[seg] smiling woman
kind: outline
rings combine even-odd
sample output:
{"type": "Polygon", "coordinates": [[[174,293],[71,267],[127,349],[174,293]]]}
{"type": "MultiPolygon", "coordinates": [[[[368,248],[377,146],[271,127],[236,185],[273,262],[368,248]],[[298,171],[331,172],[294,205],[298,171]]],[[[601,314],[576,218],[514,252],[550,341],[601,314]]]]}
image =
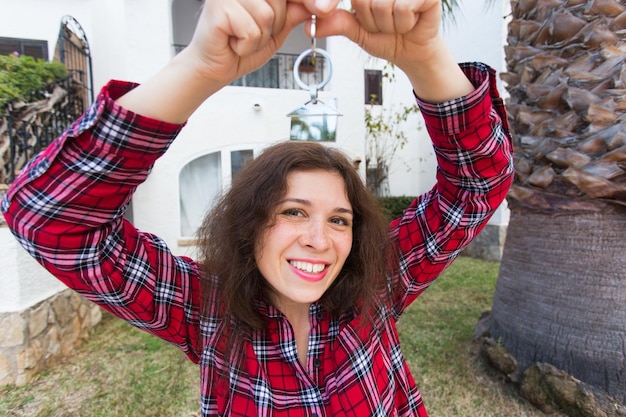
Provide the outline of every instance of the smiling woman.
{"type": "Polygon", "coordinates": [[[348,311],[357,299],[365,305],[375,305],[385,280],[386,260],[385,250],[388,240],[388,225],[374,198],[364,187],[349,158],[338,150],[311,142],[283,142],[268,148],[257,158],[246,165],[234,180],[230,191],[221,198],[199,230],[201,257],[208,276],[218,280],[226,310],[239,320],[254,329],[262,328],[266,322],[254,302],[261,299],[270,304],[298,301],[299,308],[291,313],[298,311],[308,317],[310,304],[318,301],[332,314],[340,315],[348,311]],[[304,271],[318,269],[320,264],[324,267],[317,275],[304,271]]]}
{"type": "Polygon", "coordinates": [[[277,207],[272,224],[265,232],[255,251],[256,262],[260,272],[271,288],[271,299],[293,324],[295,317],[308,317],[310,305],[321,298],[326,291],[333,283],[341,271],[352,246],[352,224],[351,205],[346,196],[346,189],[343,179],[337,174],[319,170],[313,171],[295,171],[287,174],[287,189],[285,197],[277,207]]]}
{"type": "Polygon", "coordinates": [[[439,33],[442,6],[439,0],[352,0],[353,11],[335,9],[339,0],[224,0],[204,3],[193,41],[168,64],[142,85],[113,81],[104,88],[93,107],[29,164],[8,190],[1,206],[9,226],[28,251],[58,279],[122,319],[179,347],[193,361],[200,364],[202,415],[259,416],[427,416],[425,406],[400,347],[396,322],[409,305],[433,282],[479,232],[503,200],[511,181],[511,145],[503,104],[496,89],[495,71],[481,63],[457,65],[439,33]],[[410,80],[438,158],[437,185],[411,203],[400,217],[389,224],[347,155],[321,143],[292,141],[273,145],[244,166],[199,228],[200,261],[172,254],[160,237],[138,230],[123,216],[136,188],[146,179],[157,159],[165,153],[190,115],[217,91],[266,63],[295,28],[315,14],[318,37],[344,35],[370,54],[392,61],[410,80]]]}

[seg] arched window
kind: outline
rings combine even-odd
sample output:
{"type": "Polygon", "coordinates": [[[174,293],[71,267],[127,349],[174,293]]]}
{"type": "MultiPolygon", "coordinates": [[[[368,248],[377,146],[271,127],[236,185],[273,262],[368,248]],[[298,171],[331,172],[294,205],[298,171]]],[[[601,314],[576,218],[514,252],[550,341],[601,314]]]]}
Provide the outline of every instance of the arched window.
{"type": "Polygon", "coordinates": [[[230,151],[218,151],[201,156],[193,160],[183,167],[179,175],[180,197],[180,232],[182,237],[193,237],[207,212],[211,207],[221,190],[228,187],[232,179],[236,174],[253,156],[253,149],[239,149],[230,151]]]}
{"type": "Polygon", "coordinates": [[[205,214],[222,187],[221,162],[221,152],[215,152],[200,157],[190,162],[181,170],[179,178],[180,194],[181,235],[185,237],[192,237],[200,225],[205,214]]]}

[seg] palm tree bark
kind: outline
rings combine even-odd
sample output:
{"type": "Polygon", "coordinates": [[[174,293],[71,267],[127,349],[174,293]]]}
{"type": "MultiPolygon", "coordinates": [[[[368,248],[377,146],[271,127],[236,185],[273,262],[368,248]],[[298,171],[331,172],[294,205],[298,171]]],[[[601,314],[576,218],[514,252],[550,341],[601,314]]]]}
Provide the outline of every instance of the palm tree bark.
{"type": "Polygon", "coordinates": [[[626,404],[626,64],[626,5],[624,0],[514,0],[506,50],[507,72],[502,77],[510,94],[508,108],[514,136],[516,179],[508,199],[511,214],[491,316],[491,333],[520,363],[520,372],[534,362],[548,362],[626,404]]]}
{"type": "Polygon", "coordinates": [[[522,370],[536,362],[549,363],[581,380],[606,392],[623,403],[626,383],[626,277],[626,216],[623,210],[608,210],[603,212],[551,213],[513,207],[492,310],[491,334],[497,339],[501,340],[508,352],[517,358],[522,370]]]}

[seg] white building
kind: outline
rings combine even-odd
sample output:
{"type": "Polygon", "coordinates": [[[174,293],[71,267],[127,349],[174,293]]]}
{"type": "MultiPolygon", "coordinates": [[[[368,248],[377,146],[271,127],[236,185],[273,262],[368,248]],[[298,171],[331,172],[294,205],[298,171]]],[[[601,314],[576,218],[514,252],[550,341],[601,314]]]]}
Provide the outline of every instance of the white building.
{"type": "MultiPolygon", "coordinates": [[[[166,155],[158,161],[148,181],[139,188],[133,200],[132,217],[138,228],[162,236],[176,254],[192,254],[189,243],[196,225],[215,192],[229,185],[233,170],[268,144],[289,139],[291,121],[286,115],[309,100],[309,92],[293,87],[293,58],[312,45],[300,27],[294,32],[275,59],[262,70],[259,77],[250,77],[224,89],[200,107],[166,155]]],[[[189,42],[201,0],[0,0],[0,48],[13,42],[45,51],[53,57],[62,17],[70,15],[79,23],[89,43],[93,61],[93,87],[96,92],[111,78],[142,82],[172,58],[177,49],[189,42]]],[[[67,290],[29,257],[5,227],[0,227],[1,290],[0,295],[0,384],[26,384],[56,356],[67,354],[88,328],[99,320],[100,310],[83,304],[73,292],[67,290]]],[[[335,70],[329,84],[320,93],[320,98],[328,103],[335,101],[343,116],[338,120],[336,140],[326,144],[341,148],[355,160],[365,160],[365,133],[364,116],[366,100],[365,70],[382,68],[382,63],[370,57],[345,38],[319,39],[317,46],[328,50],[335,70]]],[[[508,1],[496,0],[487,8],[487,0],[466,2],[456,14],[456,21],[445,24],[445,35],[458,62],[476,60],[486,62],[500,72],[504,66],[503,49],[508,1]]],[[[403,128],[410,135],[408,143],[391,163],[388,185],[390,194],[414,196],[429,189],[435,182],[435,162],[431,145],[417,115],[403,128]]],[[[398,74],[394,85],[384,85],[382,109],[415,102],[411,89],[404,75],[398,74]]],[[[500,209],[489,224],[497,244],[501,243],[502,231],[508,222],[508,210],[500,209]]],[[[361,174],[365,176],[364,164],[360,164],[361,174]]]]}
{"type": "MultiPolygon", "coordinates": [[[[271,143],[289,138],[291,120],[285,115],[309,100],[309,93],[297,87],[283,88],[293,84],[291,68],[293,57],[312,45],[301,28],[296,28],[270,69],[274,78],[264,77],[266,87],[228,86],[201,106],[166,155],[158,161],[148,181],[139,188],[133,201],[132,216],[138,228],[163,236],[175,253],[188,253],[191,249],[188,245],[197,221],[215,192],[229,184],[232,172],[239,162],[271,143]]],[[[167,62],[180,46],[189,43],[201,0],[0,0],[0,38],[47,41],[49,57],[53,56],[62,16],[70,15],[81,24],[91,47],[95,92],[111,78],[142,82],[167,62]]],[[[356,160],[365,160],[364,91],[364,69],[381,68],[381,63],[371,58],[348,40],[339,37],[319,40],[317,45],[327,50],[332,58],[334,72],[329,84],[319,94],[324,101],[336,99],[338,108],[343,115],[338,121],[336,141],[327,143],[342,149],[356,160]]],[[[498,0],[488,7],[485,1],[464,2],[454,19],[444,25],[446,37],[458,62],[476,60],[486,62],[500,72],[504,67],[503,47],[506,30],[504,18],[509,1],[498,0]]],[[[411,134],[408,143],[395,158],[390,169],[389,188],[391,195],[416,195],[429,189],[434,183],[435,161],[429,140],[418,115],[404,129],[411,134]]],[[[410,84],[400,72],[394,85],[385,85],[383,107],[414,102],[410,84]]],[[[508,222],[507,210],[500,210],[490,223],[498,227],[508,222]]],[[[47,295],[28,292],[27,303],[47,295]]],[[[21,297],[10,296],[13,303],[22,304],[21,297]]],[[[365,176],[364,163],[359,168],[365,176]]],[[[0,298],[0,312],[5,304],[0,298]]]]}

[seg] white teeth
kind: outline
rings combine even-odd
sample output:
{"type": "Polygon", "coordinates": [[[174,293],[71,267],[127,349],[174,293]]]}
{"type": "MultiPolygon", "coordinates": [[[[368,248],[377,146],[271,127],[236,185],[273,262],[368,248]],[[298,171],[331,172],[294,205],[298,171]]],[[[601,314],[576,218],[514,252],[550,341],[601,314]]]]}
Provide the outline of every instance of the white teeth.
{"type": "Polygon", "coordinates": [[[294,267],[300,270],[310,273],[318,273],[324,270],[325,266],[324,264],[315,264],[307,262],[299,261],[290,261],[290,264],[294,267]]]}

